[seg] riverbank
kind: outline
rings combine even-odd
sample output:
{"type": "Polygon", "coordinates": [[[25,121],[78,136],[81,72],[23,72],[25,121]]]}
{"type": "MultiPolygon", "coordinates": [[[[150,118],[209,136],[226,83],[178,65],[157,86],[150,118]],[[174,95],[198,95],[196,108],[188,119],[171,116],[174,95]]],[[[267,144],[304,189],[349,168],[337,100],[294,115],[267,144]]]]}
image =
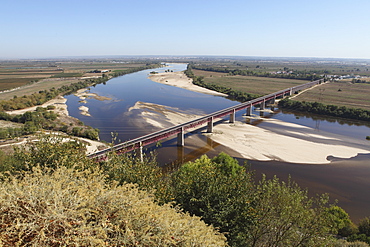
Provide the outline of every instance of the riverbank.
{"type": "MultiPolygon", "coordinates": [[[[239,154],[236,157],[245,159],[263,161],[276,161],[300,164],[329,164],[335,158],[347,159],[354,157],[360,154],[366,154],[370,153],[370,149],[366,141],[360,141],[343,136],[324,132],[317,132],[315,129],[297,124],[289,123],[274,119],[265,119],[262,121],[269,121],[274,124],[274,128],[267,129],[237,121],[233,124],[229,124],[227,120],[219,124],[215,124],[213,133],[208,133],[204,132],[203,134],[226,147],[230,148],[239,154]]],[[[142,109],[142,120],[154,126],[163,127],[179,124],[179,119],[183,119],[185,113],[177,113],[172,110],[166,110],[166,106],[164,106],[140,102],[134,109],[142,109]],[[152,111],[148,112],[148,104],[151,105],[150,108],[162,108],[161,112],[152,111]]],[[[184,81],[191,83],[183,73],[176,72],[174,73],[163,73],[150,76],[149,78],[158,82],[166,82],[165,84],[181,87],[193,91],[191,86],[183,87],[184,81]]],[[[200,116],[189,116],[185,117],[187,122],[200,116]]]]}
{"type": "MultiPolygon", "coordinates": [[[[239,121],[231,124],[227,120],[219,122],[214,125],[213,133],[207,133],[205,130],[201,133],[216,142],[235,151],[236,157],[250,160],[267,161],[275,161],[300,164],[329,164],[334,158],[346,159],[354,157],[360,154],[366,154],[370,153],[370,149],[366,142],[347,138],[343,141],[343,136],[333,134],[325,132],[317,132],[315,129],[300,125],[281,121],[274,119],[263,119],[274,125],[274,128],[266,129],[239,121]]],[[[188,114],[184,112],[180,112],[173,108],[165,106],[142,102],[138,102],[130,111],[136,110],[141,112],[137,121],[146,123],[159,128],[165,128],[185,122],[200,117],[200,115],[188,114]]]]}
{"type": "Polygon", "coordinates": [[[152,74],[148,77],[153,81],[164,84],[182,88],[196,92],[213,95],[218,96],[222,96],[226,97],[227,95],[223,93],[221,93],[201,87],[193,84],[191,79],[186,76],[183,71],[178,71],[180,72],[168,72],[153,74],[152,74]]]}

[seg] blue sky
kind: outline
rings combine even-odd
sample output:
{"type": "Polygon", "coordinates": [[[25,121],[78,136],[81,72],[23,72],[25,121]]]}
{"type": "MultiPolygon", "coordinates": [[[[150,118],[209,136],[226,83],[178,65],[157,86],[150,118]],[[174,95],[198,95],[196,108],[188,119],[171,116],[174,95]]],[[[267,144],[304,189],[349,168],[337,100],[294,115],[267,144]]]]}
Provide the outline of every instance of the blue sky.
{"type": "Polygon", "coordinates": [[[88,0],[1,0],[0,29],[0,58],[33,58],[73,56],[132,55],[221,55],[283,57],[362,58],[370,59],[370,0],[364,0],[240,0],[189,0],[185,1],[149,0],[106,0],[102,1],[88,0]]]}

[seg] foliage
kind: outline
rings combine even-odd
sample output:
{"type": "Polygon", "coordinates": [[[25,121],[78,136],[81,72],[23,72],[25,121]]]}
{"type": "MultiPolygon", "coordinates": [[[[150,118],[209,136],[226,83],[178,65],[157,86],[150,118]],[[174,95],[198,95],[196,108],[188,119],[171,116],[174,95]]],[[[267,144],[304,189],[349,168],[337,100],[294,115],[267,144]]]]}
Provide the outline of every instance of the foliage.
{"type": "Polygon", "coordinates": [[[219,156],[211,160],[205,155],[195,161],[185,164],[176,172],[172,175],[172,184],[175,201],[186,211],[193,215],[201,216],[206,223],[211,224],[220,229],[221,232],[227,234],[229,244],[232,246],[246,246],[245,243],[249,235],[248,228],[254,220],[254,213],[251,201],[251,181],[250,174],[246,173],[245,169],[238,164],[236,160],[225,154],[221,153],[219,156]]]}
{"type": "MultiPolygon", "coordinates": [[[[73,188],[64,185],[60,187],[58,178],[53,177],[53,182],[44,184],[51,186],[54,182],[61,191],[54,191],[50,189],[48,193],[40,193],[44,183],[38,182],[38,189],[35,195],[25,189],[24,193],[31,199],[18,193],[18,200],[8,197],[18,205],[28,205],[20,209],[12,205],[12,215],[19,210],[29,210],[33,213],[22,214],[19,222],[23,222],[17,233],[23,239],[27,238],[23,230],[30,229],[27,234],[29,239],[41,239],[41,234],[58,234],[68,241],[75,238],[87,240],[79,235],[82,231],[94,241],[106,241],[113,246],[121,240],[110,240],[119,234],[123,238],[127,232],[121,232],[121,227],[131,221],[137,223],[140,227],[130,227],[132,240],[144,244],[140,238],[142,232],[147,231],[146,240],[160,238],[167,241],[168,237],[159,237],[171,230],[165,228],[172,224],[174,228],[170,234],[176,239],[183,240],[191,230],[184,230],[182,239],[177,231],[183,230],[188,221],[183,220],[181,226],[168,220],[173,216],[161,214],[157,220],[156,214],[163,208],[151,208],[147,211],[143,211],[135,205],[136,200],[126,195],[137,213],[142,213],[140,217],[133,213],[121,217],[119,204],[109,205],[113,199],[122,202],[126,200],[114,191],[119,188],[126,188],[127,183],[134,183],[138,186],[129,186],[131,193],[145,193],[150,200],[166,208],[171,207],[165,203],[174,200],[177,207],[192,215],[199,216],[207,224],[212,225],[225,235],[230,246],[324,246],[330,241],[334,241],[330,236],[348,222],[348,215],[338,207],[328,207],[328,197],[324,195],[314,198],[309,198],[306,191],[302,190],[293,181],[282,182],[275,178],[268,180],[264,178],[257,184],[253,183],[252,175],[234,159],[223,153],[211,159],[206,156],[185,164],[173,173],[165,173],[157,165],[154,158],[146,157],[142,160],[134,155],[118,155],[112,152],[105,161],[96,162],[86,157],[82,145],[75,142],[66,142],[55,136],[48,136],[35,143],[30,144],[25,148],[17,148],[11,157],[0,156],[0,169],[4,175],[7,170],[13,184],[15,180],[23,184],[22,176],[29,181],[43,173],[42,177],[60,176],[62,169],[73,187],[79,180],[84,187],[73,188]],[[58,204],[50,209],[51,202],[57,199],[40,198],[46,194],[58,196],[66,208],[60,212],[55,208],[64,208],[58,204]],[[94,174],[98,171],[99,182],[93,177],[85,178],[95,185],[86,182],[83,174],[94,174]],[[72,197],[80,202],[79,207],[70,203],[72,197]],[[112,233],[103,238],[94,236],[106,236],[105,228],[112,233]],[[107,189],[103,191],[93,186],[98,185],[107,189]],[[33,174],[34,167],[40,169],[33,174]],[[51,217],[54,221],[43,221],[51,217]],[[108,206],[100,204],[109,201],[108,206]],[[58,212],[49,216],[44,214],[58,212]],[[119,219],[118,224],[112,222],[119,219]],[[118,216],[113,219],[110,215],[118,216]],[[160,229],[155,228],[159,223],[160,229]],[[40,219],[34,215],[41,215],[40,219]],[[73,176],[78,176],[75,181],[73,176]]],[[[205,239],[216,241],[214,237],[206,237],[205,230],[192,226],[197,233],[191,232],[194,238],[205,235],[199,242],[200,247],[205,239]]],[[[356,240],[364,240],[363,236],[351,235],[349,239],[356,240]]],[[[9,240],[10,232],[4,233],[4,229],[0,227],[1,234],[9,240]]],[[[222,240],[223,235],[216,235],[217,242],[222,240]]],[[[9,177],[3,176],[3,187],[9,177]]],[[[9,190],[0,188],[0,194],[9,190]]],[[[165,246],[160,243],[153,246],[165,246]]],[[[30,188],[36,185],[26,185],[30,188]]],[[[59,241],[57,237],[52,239],[59,241]]]]}
{"type": "MultiPolygon", "coordinates": [[[[81,143],[72,139],[56,135],[40,135],[37,142],[31,142],[25,146],[15,147],[13,155],[10,164],[0,164],[0,167],[6,165],[9,171],[15,174],[21,171],[30,171],[33,167],[38,166],[42,168],[50,168],[54,169],[60,166],[71,167],[82,169],[84,169],[95,166],[94,162],[90,159],[86,157],[84,150],[85,150],[85,146],[81,143]]],[[[5,168],[1,169],[5,171],[5,168]]]]}
{"type": "Polygon", "coordinates": [[[364,234],[369,237],[370,237],[370,218],[367,218],[367,217],[363,219],[359,222],[358,229],[360,234],[364,234]]]}
{"type": "Polygon", "coordinates": [[[36,168],[31,172],[24,173],[22,178],[11,177],[0,185],[0,244],[7,246],[200,246],[226,246],[225,237],[203,222],[197,217],[191,217],[168,204],[160,206],[153,201],[153,196],[131,184],[118,185],[114,183],[107,184],[104,176],[100,170],[96,169],[80,171],[73,168],[57,167],[51,174],[48,170],[36,168]]]}
{"type": "Polygon", "coordinates": [[[109,180],[113,180],[119,182],[119,184],[128,183],[133,183],[138,184],[140,188],[144,189],[153,193],[156,197],[156,201],[163,203],[171,201],[171,196],[168,184],[168,177],[158,165],[154,154],[144,155],[142,159],[134,154],[122,154],[118,155],[114,153],[108,154],[108,160],[101,163],[102,168],[108,176],[109,180]]]}
{"type": "Polygon", "coordinates": [[[368,247],[369,245],[367,243],[358,241],[352,242],[348,242],[345,240],[338,240],[336,241],[330,246],[335,247],[368,247]]]}
{"type": "Polygon", "coordinates": [[[343,209],[338,206],[331,206],[331,207],[327,209],[327,211],[333,218],[334,227],[331,229],[333,230],[337,229],[338,231],[337,232],[333,231],[331,232],[334,234],[338,234],[343,237],[347,237],[348,236],[356,233],[357,229],[353,222],[351,221],[349,216],[347,212],[343,209]]]}
{"type": "Polygon", "coordinates": [[[370,111],[358,108],[350,108],[343,106],[329,105],[325,105],[321,103],[315,102],[296,101],[286,98],[286,99],[279,101],[279,107],[287,109],[311,113],[331,116],[344,118],[360,120],[365,121],[370,121],[370,111]]]}
{"type": "Polygon", "coordinates": [[[47,111],[48,108],[38,107],[35,112],[29,111],[19,115],[11,115],[4,112],[0,112],[0,120],[10,121],[24,124],[23,128],[4,128],[0,129],[0,139],[12,138],[35,133],[40,130],[44,129],[49,130],[61,131],[75,136],[82,137],[94,140],[99,140],[99,130],[88,126],[72,128],[68,128],[65,124],[57,119],[58,115],[52,111],[47,111]]]}
{"type": "Polygon", "coordinates": [[[279,181],[276,177],[268,181],[264,176],[256,187],[256,197],[255,210],[257,214],[257,224],[253,225],[250,231],[252,238],[247,246],[321,246],[332,241],[329,232],[334,228],[331,218],[327,212],[326,207],[329,198],[326,194],[316,198],[309,198],[306,191],[302,190],[296,183],[290,181],[286,182],[279,181]]]}
{"type": "Polygon", "coordinates": [[[362,234],[354,234],[348,237],[346,241],[353,242],[359,241],[364,242],[368,244],[370,244],[370,236],[367,236],[366,234],[360,233],[362,234]]]}

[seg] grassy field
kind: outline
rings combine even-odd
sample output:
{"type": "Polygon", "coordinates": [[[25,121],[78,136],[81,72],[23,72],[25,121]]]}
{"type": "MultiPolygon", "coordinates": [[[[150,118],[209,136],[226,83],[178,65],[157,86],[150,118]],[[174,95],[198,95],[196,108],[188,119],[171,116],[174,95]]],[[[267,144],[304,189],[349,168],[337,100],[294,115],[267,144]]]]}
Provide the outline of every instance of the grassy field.
{"type": "Polygon", "coordinates": [[[334,105],[350,107],[355,108],[360,108],[370,110],[370,84],[359,83],[353,84],[349,82],[331,82],[314,88],[303,93],[294,98],[294,100],[312,102],[319,102],[325,104],[330,104],[334,105]]]}
{"type": "Polygon", "coordinates": [[[308,81],[288,79],[272,78],[261,77],[249,76],[230,76],[225,73],[212,72],[192,69],[194,75],[199,76],[204,76],[204,80],[205,82],[232,88],[238,90],[249,93],[261,95],[265,95],[274,92],[291,87],[305,83],[308,81]]]}

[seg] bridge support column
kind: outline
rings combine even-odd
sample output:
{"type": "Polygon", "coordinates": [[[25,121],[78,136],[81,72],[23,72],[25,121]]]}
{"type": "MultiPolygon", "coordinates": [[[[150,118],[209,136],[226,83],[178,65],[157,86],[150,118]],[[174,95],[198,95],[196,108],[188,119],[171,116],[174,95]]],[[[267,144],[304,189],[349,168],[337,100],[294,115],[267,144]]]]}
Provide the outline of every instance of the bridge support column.
{"type": "Polygon", "coordinates": [[[229,123],[235,123],[235,108],[231,114],[230,113],[230,118],[229,123]]]}
{"type": "Polygon", "coordinates": [[[180,133],[177,134],[177,146],[182,147],[184,146],[184,129],[182,126],[181,129],[180,133]]]}
{"type": "Polygon", "coordinates": [[[136,156],[139,157],[140,161],[143,162],[143,147],[142,142],[139,142],[138,147],[136,150],[136,156]]]}
{"type": "Polygon", "coordinates": [[[247,106],[246,112],[246,116],[251,116],[252,110],[252,106],[251,104],[248,108],[247,106]]]}
{"type": "Polygon", "coordinates": [[[184,147],[182,146],[178,146],[177,149],[177,161],[181,164],[185,163],[184,162],[184,147]]]}
{"type": "Polygon", "coordinates": [[[264,110],[266,106],[266,102],[264,98],[263,101],[260,105],[260,110],[264,110]]]}
{"type": "Polygon", "coordinates": [[[208,134],[209,133],[212,133],[213,131],[213,117],[209,118],[207,129],[208,134]]]}

